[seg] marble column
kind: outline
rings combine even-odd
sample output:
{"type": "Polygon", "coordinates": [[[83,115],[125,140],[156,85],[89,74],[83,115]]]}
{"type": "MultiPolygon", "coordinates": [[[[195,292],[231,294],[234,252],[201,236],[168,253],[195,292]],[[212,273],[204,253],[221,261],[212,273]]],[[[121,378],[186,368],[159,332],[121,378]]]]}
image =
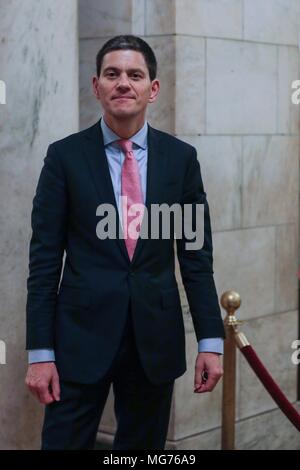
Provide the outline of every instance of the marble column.
{"type": "Polygon", "coordinates": [[[30,217],[32,202],[38,178],[49,143],[78,130],[78,55],[77,2],[73,0],[25,0],[0,0],[0,79],[6,84],[6,104],[0,104],[0,234],[1,238],[0,259],[0,340],[6,343],[6,364],[0,364],[0,449],[27,449],[40,448],[40,430],[43,408],[28,392],[24,382],[27,366],[27,354],[25,350],[25,322],[26,280],[28,273],[28,244],[31,236],[30,217]]]}

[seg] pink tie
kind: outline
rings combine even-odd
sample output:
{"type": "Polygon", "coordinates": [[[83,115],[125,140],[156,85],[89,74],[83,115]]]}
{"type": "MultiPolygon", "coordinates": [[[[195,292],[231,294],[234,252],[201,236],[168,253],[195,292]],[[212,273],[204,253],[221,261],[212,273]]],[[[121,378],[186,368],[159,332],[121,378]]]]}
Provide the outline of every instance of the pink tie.
{"type": "Polygon", "coordinates": [[[143,207],[141,212],[137,212],[133,215],[128,214],[129,209],[132,204],[143,204],[143,198],[138,166],[132,147],[133,144],[130,140],[122,139],[117,141],[125,155],[125,159],[122,166],[121,181],[122,209],[123,221],[123,227],[125,242],[130,260],[132,259],[136,245],[138,236],[140,229],[140,223],[130,227],[129,226],[132,220],[138,217],[139,218],[143,216],[143,207]]]}

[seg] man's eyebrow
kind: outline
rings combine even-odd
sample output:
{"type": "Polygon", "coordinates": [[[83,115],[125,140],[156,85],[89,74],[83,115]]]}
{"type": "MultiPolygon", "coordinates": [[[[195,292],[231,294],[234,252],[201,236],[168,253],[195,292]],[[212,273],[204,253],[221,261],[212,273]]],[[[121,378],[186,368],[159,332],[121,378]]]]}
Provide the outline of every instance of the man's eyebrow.
{"type": "MultiPolygon", "coordinates": [[[[117,72],[121,70],[117,67],[112,66],[108,66],[103,70],[103,74],[104,73],[109,70],[117,71],[117,72]]],[[[132,68],[127,70],[129,71],[127,72],[139,72],[143,74],[145,74],[145,73],[142,69],[138,68],[132,68]]]]}

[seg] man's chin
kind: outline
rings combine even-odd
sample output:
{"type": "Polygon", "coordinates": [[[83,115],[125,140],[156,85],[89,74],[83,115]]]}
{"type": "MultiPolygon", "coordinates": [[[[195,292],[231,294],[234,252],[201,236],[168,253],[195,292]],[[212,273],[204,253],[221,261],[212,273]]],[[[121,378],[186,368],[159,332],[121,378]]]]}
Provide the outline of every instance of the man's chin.
{"type": "Polygon", "coordinates": [[[131,111],[125,109],[123,110],[118,110],[113,112],[112,115],[117,119],[127,119],[135,117],[137,113],[134,113],[131,111]]]}

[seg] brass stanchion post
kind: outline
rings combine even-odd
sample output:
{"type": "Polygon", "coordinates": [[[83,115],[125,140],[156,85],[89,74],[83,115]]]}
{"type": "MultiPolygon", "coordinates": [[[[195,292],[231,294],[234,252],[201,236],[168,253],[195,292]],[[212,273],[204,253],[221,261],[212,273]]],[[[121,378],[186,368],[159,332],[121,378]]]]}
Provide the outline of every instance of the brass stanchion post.
{"type": "Polygon", "coordinates": [[[224,320],[224,325],[226,333],[226,338],[224,344],[224,356],[223,367],[224,371],[223,380],[222,418],[222,450],[234,450],[235,446],[235,396],[236,374],[236,354],[235,331],[236,326],[240,323],[235,316],[235,311],[240,307],[241,301],[239,294],[233,291],[226,291],[221,298],[221,305],[226,310],[227,314],[224,320]]]}

